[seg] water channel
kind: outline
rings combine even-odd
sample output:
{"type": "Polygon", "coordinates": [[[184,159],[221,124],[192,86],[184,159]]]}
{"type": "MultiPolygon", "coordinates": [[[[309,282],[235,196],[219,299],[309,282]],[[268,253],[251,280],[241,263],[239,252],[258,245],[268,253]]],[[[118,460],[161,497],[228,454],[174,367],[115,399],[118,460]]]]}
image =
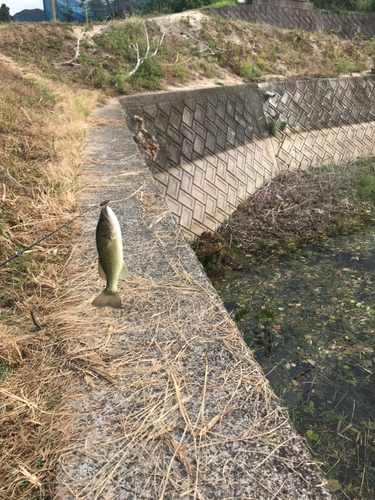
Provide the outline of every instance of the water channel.
{"type": "Polygon", "coordinates": [[[324,240],[294,253],[281,260],[269,260],[245,270],[230,271],[222,278],[212,280],[227,309],[234,318],[246,341],[261,365],[274,390],[282,399],[298,432],[305,437],[313,455],[327,478],[335,497],[339,499],[374,500],[375,493],[375,227],[357,234],[324,240]]]}

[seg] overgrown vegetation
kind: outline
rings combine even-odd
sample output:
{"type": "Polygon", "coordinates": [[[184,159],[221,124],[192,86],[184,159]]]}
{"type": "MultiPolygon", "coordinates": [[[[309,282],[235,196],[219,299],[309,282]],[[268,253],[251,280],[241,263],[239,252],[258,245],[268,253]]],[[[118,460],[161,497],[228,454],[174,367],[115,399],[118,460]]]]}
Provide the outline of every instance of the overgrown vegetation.
{"type": "Polygon", "coordinates": [[[213,0],[151,0],[151,1],[145,10],[145,13],[160,14],[164,14],[177,13],[193,9],[197,9],[208,6],[213,7],[220,7],[228,5],[235,5],[237,0],[220,0],[216,2],[213,0]]]}
{"type": "Polygon", "coordinates": [[[0,7],[0,23],[9,23],[12,19],[12,17],[10,15],[10,11],[9,6],[8,8],[4,2],[0,7]]]}
{"type": "MultiPolygon", "coordinates": [[[[237,254],[231,265],[243,267],[255,259],[292,254],[309,242],[340,234],[347,234],[374,219],[375,203],[375,164],[373,159],[359,159],[355,162],[345,166],[329,165],[311,170],[287,172],[259,189],[242,204],[216,232],[222,249],[227,248],[229,244],[236,249],[237,254]]],[[[206,240],[211,243],[211,235],[205,233],[197,244],[201,251],[196,254],[212,277],[225,271],[222,261],[217,268],[218,252],[205,254],[206,240]]]]}
{"type": "Polygon", "coordinates": [[[331,12],[341,14],[347,14],[351,12],[375,12],[375,4],[373,0],[313,0],[314,8],[315,8],[324,12],[331,12]]]}
{"type": "Polygon", "coordinates": [[[160,89],[173,85],[185,85],[189,82],[208,79],[230,83],[268,78],[272,76],[283,77],[308,76],[330,76],[364,71],[372,68],[375,51],[375,40],[363,40],[359,35],[352,40],[342,40],[336,34],[308,33],[300,29],[285,30],[265,25],[254,25],[244,22],[212,17],[201,12],[186,15],[182,14],[171,23],[164,18],[145,21],[136,17],[103,25],[91,24],[81,42],[78,62],[82,66],[51,66],[52,62],[68,60],[73,57],[78,37],[83,30],[77,26],[59,24],[51,25],[47,23],[30,24],[20,23],[3,26],[0,46],[1,52],[23,64],[30,65],[52,80],[67,82],[73,82],[84,88],[100,88],[108,93],[125,94],[160,89]],[[147,50],[146,27],[150,42],[149,56],[132,77],[128,76],[137,64],[136,46],[138,46],[140,57],[144,57],[147,50]],[[163,32],[165,36],[157,54],[153,55],[163,32]],[[199,42],[189,37],[194,36],[199,42]]]}

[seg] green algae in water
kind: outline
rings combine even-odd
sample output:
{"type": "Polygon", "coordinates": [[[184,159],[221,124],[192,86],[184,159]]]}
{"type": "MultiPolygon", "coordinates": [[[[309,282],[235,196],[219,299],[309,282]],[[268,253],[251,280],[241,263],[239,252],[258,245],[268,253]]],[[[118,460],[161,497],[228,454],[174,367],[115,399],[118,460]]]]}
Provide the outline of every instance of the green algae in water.
{"type": "Polygon", "coordinates": [[[276,393],[282,398],[299,433],[306,438],[314,457],[319,463],[338,499],[360,499],[373,500],[375,496],[375,228],[369,232],[327,240],[320,244],[306,247],[291,260],[271,261],[242,272],[234,271],[224,279],[215,280],[214,284],[264,371],[276,393]]]}

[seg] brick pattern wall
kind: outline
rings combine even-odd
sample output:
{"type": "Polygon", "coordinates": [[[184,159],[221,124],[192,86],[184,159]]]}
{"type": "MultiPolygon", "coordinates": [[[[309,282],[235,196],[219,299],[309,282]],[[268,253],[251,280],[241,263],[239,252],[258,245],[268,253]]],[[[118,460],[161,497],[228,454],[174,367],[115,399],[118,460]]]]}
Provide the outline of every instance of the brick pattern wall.
{"type": "Polygon", "coordinates": [[[273,140],[274,150],[279,168],[305,168],[330,162],[342,163],[360,156],[372,154],[374,150],[375,98],[375,79],[373,75],[362,77],[345,77],[325,79],[304,80],[271,84],[260,84],[259,87],[262,94],[267,91],[274,92],[276,96],[262,103],[267,121],[273,119],[279,124],[286,121],[287,127],[284,132],[279,131],[273,140]]]}
{"type": "Polygon", "coordinates": [[[331,30],[339,30],[338,36],[351,39],[357,32],[361,33],[364,38],[368,39],[373,37],[375,33],[375,13],[361,14],[357,14],[353,13],[345,15],[341,15],[332,13],[324,13],[307,10],[292,8],[279,7],[267,5],[252,5],[247,5],[229,6],[209,9],[212,14],[219,16],[226,16],[233,20],[241,20],[253,23],[259,23],[268,24],[286,29],[293,29],[297,27],[307,31],[321,31],[327,34],[331,34],[331,30]]]}
{"type": "Polygon", "coordinates": [[[128,126],[134,133],[137,126],[134,116],[142,116],[146,130],[153,134],[158,144],[157,154],[153,160],[149,155],[146,160],[160,187],[170,209],[188,237],[193,239],[204,231],[213,230],[248,196],[267,179],[272,177],[276,165],[270,141],[266,139],[268,135],[266,121],[257,85],[249,84],[232,87],[167,93],[122,98],[122,104],[125,110],[128,126]]]}
{"type": "Polygon", "coordinates": [[[346,162],[352,161],[361,156],[375,155],[375,122],[364,123],[324,129],[307,131],[296,134],[284,134],[277,138],[273,139],[274,150],[277,161],[279,172],[286,169],[295,169],[300,168],[305,169],[315,166],[320,166],[331,163],[342,164],[346,162]]]}
{"type": "Polygon", "coordinates": [[[280,121],[286,121],[289,128],[295,131],[301,128],[310,130],[366,122],[375,120],[375,79],[373,75],[359,77],[347,77],[316,79],[308,79],[291,82],[279,82],[271,84],[260,84],[259,88],[262,93],[269,91],[275,93],[275,97],[263,102],[263,107],[267,120],[276,118],[280,121]]]}
{"type": "Polygon", "coordinates": [[[233,87],[154,94],[121,98],[129,129],[136,131],[135,114],[143,118],[145,127],[154,137],[159,146],[155,158],[147,157],[147,161],[174,216],[190,241],[207,230],[212,231],[244,200],[266,181],[287,168],[306,168],[331,162],[341,163],[375,153],[375,76],[305,80],[290,82],[239,85],[233,87]],[[272,119],[289,124],[284,131],[278,131],[275,137],[269,136],[267,123],[272,119]],[[274,97],[265,99],[266,91],[275,93],[274,97]]]}
{"type": "Polygon", "coordinates": [[[155,172],[154,177],[158,182],[168,205],[185,234],[191,241],[205,231],[214,231],[237,207],[243,201],[259,187],[263,185],[266,179],[272,178],[275,167],[273,155],[269,153],[271,144],[268,139],[253,141],[241,146],[183,164],[178,167],[173,167],[166,171],[155,172]]]}
{"type": "Polygon", "coordinates": [[[256,84],[246,84],[230,87],[178,92],[170,92],[123,98],[122,103],[126,108],[127,122],[131,130],[136,130],[135,114],[142,116],[145,128],[153,134],[158,144],[158,151],[154,160],[148,159],[148,163],[152,171],[168,170],[173,167],[233,148],[261,138],[267,135],[267,126],[256,84]]]}

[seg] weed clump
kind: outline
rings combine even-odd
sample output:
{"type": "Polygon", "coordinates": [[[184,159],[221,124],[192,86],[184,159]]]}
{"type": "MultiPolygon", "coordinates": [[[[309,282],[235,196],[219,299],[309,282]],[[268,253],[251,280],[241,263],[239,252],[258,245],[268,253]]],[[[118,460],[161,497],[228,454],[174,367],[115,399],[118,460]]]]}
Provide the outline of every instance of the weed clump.
{"type": "Polygon", "coordinates": [[[214,233],[204,232],[195,244],[193,244],[193,248],[197,257],[202,264],[206,272],[210,276],[218,276],[224,273],[226,264],[227,266],[231,261],[231,252],[233,252],[234,248],[231,241],[228,243],[218,235],[214,233]]]}
{"type": "MultiPolygon", "coordinates": [[[[220,243],[224,249],[229,243],[251,258],[264,258],[267,254],[280,255],[298,252],[300,247],[316,239],[348,233],[372,220],[375,207],[375,161],[371,159],[359,159],[354,163],[342,166],[330,165],[305,171],[299,170],[285,173],[259,189],[244,202],[218,229],[216,238],[221,238],[220,243]]],[[[211,258],[210,254],[205,254],[206,244],[201,241],[197,256],[210,273],[206,260],[211,258]]],[[[233,268],[239,265],[242,257],[238,254],[230,263],[233,268]]],[[[200,239],[210,241],[211,235],[206,233],[200,239]]]]}

